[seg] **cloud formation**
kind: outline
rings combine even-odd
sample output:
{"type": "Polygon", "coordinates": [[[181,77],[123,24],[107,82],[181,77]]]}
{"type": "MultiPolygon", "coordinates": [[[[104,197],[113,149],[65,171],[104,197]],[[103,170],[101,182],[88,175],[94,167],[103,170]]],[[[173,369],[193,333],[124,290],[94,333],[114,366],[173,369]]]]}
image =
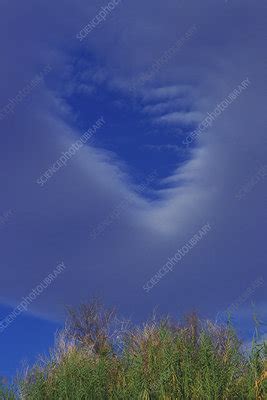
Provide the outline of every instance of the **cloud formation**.
{"type": "MultiPolygon", "coordinates": [[[[19,104],[9,118],[1,118],[1,214],[12,208],[14,215],[0,232],[3,247],[1,288],[2,302],[15,304],[43,279],[55,264],[64,259],[69,269],[32,306],[33,312],[59,316],[65,304],[79,302],[96,294],[102,295],[108,304],[116,304],[124,314],[146,315],[157,304],[164,311],[175,313],[196,307],[203,313],[214,315],[229,304],[259,276],[266,278],[265,216],[266,181],[260,180],[240,203],[235,196],[242,185],[266,163],[266,74],[264,2],[239,1],[217,4],[207,0],[198,5],[192,2],[174,4],[172,0],[129,4],[121,3],[114,13],[80,43],[80,58],[83,54],[92,55],[105,69],[105,84],[109,91],[126,95],[141,112],[149,107],[159,111],[158,118],[166,118],[179,128],[181,122],[196,122],[196,116],[204,115],[233,90],[247,76],[252,84],[188,150],[188,160],[175,168],[171,174],[158,183],[157,197],[153,201],[137,190],[131,177],[121,162],[103,148],[83,146],[66,168],[62,168],[43,189],[36,185],[36,178],[67,148],[83,133],[73,124],[71,108],[62,99],[62,93],[51,90],[54,81],[60,81],[79,42],[75,36],[102,5],[97,1],[92,2],[60,0],[56,5],[41,1],[37,5],[31,1],[23,5],[18,1],[4,4],[0,27],[4,57],[0,67],[2,90],[0,95],[1,109],[47,64],[54,68],[38,88],[19,104]],[[148,295],[141,287],[175,250],[181,247],[207,220],[213,224],[212,232],[177,265],[175,273],[165,279],[148,295]],[[145,72],[164,51],[192,25],[199,27],[196,34],[148,81],[132,93],[131,84],[141,73],[145,72]],[[90,231],[107,217],[127,196],[131,196],[131,203],[114,223],[94,240],[90,239],[90,231]],[[162,102],[184,98],[188,104],[162,116],[162,102]],[[3,40],[5,31],[14,17],[15,9],[16,22],[7,40],[3,40]]],[[[254,300],[263,302],[264,284],[254,294],[254,300]]],[[[107,117],[105,129],[112,130],[107,117]]],[[[88,127],[95,122],[88,116],[88,127]]],[[[101,89],[95,80],[96,91],[101,89]]],[[[88,86],[92,83],[89,73],[88,86]]]]}

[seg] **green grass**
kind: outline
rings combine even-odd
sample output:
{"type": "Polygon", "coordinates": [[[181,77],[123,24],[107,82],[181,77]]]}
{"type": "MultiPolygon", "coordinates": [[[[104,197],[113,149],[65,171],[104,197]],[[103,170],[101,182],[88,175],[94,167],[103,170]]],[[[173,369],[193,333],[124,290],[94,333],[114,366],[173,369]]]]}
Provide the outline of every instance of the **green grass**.
{"type": "Polygon", "coordinates": [[[16,400],[15,390],[14,390],[6,385],[5,383],[0,382],[0,399],[7,400],[16,400]]]}
{"type": "MultiPolygon", "coordinates": [[[[22,400],[98,400],[102,399],[131,400],[140,399],[147,400],[166,399],[197,400],[260,400],[267,399],[267,381],[265,381],[267,348],[266,344],[254,344],[251,352],[247,355],[242,351],[241,344],[231,326],[219,326],[208,321],[201,321],[194,315],[190,316],[184,324],[173,323],[167,318],[157,321],[150,321],[141,328],[132,327],[119,338],[119,345],[123,339],[123,345],[119,348],[111,338],[114,327],[114,313],[106,311],[97,303],[93,305],[83,306],[76,311],[72,310],[66,326],[49,358],[36,366],[25,374],[19,383],[22,400]]],[[[11,397],[0,397],[6,399],[14,399],[11,397]]]]}

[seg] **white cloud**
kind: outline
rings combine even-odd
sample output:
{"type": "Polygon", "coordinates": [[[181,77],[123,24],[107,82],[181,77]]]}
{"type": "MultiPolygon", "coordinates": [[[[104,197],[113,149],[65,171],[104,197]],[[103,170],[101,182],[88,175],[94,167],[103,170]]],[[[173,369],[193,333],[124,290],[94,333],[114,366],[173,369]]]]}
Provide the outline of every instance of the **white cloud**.
{"type": "Polygon", "coordinates": [[[144,100],[149,100],[154,99],[152,100],[168,99],[180,97],[190,94],[191,90],[192,90],[190,86],[186,85],[172,85],[174,86],[169,86],[156,88],[146,91],[143,95],[144,100]]]}
{"type": "MultiPolygon", "coordinates": [[[[147,69],[154,59],[193,23],[200,23],[199,32],[149,85],[143,88],[144,101],[150,104],[180,98],[191,99],[194,86],[194,97],[205,98],[194,111],[169,113],[164,116],[164,123],[188,123],[198,118],[197,114],[208,111],[244,77],[248,76],[251,81],[251,89],[223,115],[199,141],[199,148],[190,152],[190,160],[163,182],[158,192],[159,200],[150,201],[137,194],[132,204],[104,235],[91,243],[88,238],[90,231],[128,195],[134,192],[131,179],[111,155],[103,151],[84,147],[69,168],[64,169],[45,191],[38,192],[33,180],[77,134],[64,120],[53,95],[44,87],[29,108],[22,106],[10,120],[2,122],[1,171],[6,171],[6,176],[1,175],[1,209],[14,209],[16,217],[1,232],[2,256],[1,294],[5,302],[14,303],[27,293],[59,259],[64,259],[69,268],[63,278],[40,299],[35,310],[51,314],[62,310],[65,305],[83,300],[94,294],[101,294],[108,304],[116,303],[127,315],[136,310],[146,313],[158,304],[162,310],[170,313],[196,307],[205,312],[215,312],[238,293],[241,283],[245,288],[255,275],[266,274],[266,228],[263,223],[266,210],[266,185],[257,185],[244,202],[236,202],[234,195],[246,177],[259,166],[266,164],[266,149],[264,145],[266,136],[264,45],[263,41],[266,31],[260,7],[248,1],[238,2],[229,13],[224,12],[226,5],[207,0],[200,4],[186,4],[176,13],[173,1],[152,3],[160,12],[151,14],[151,2],[135,2],[119,9],[115,17],[86,39],[83,50],[102,62],[109,71],[109,77],[114,89],[127,88],[133,76],[147,69]],[[143,298],[141,284],[208,219],[213,222],[212,234],[182,263],[178,265],[171,279],[161,284],[149,298],[143,298]],[[239,25],[248,29],[249,44],[243,40],[243,29],[235,29],[239,25]],[[211,23],[215,15],[221,15],[216,24],[211,23]],[[247,24],[249,14],[256,24],[247,24]]],[[[65,44],[94,10],[95,4],[80,0],[76,5],[66,0],[33,9],[35,14],[25,12],[25,5],[18,1],[6,6],[6,13],[2,15],[0,24],[1,38],[5,37],[8,22],[16,10],[17,21],[12,30],[12,40],[7,44],[0,68],[3,89],[0,94],[2,104],[37,71],[39,64],[55,63],[55,80],[64,70],[67,56],[59,48],[72,54],[72,47],[65,44]],[[25,46],[16,46],[22,40],[25,46]]],[[[93,79],[100,83],[106,78],[102,75],[93,79]]]]}
{"type": "Polygon", "coordinates": [[[189,100],[181,99],[174,99],[174,100],[152,104],[145,105],[142,111],[147,114],[152,115],[157,114],[161,114],[168,111],[173,111],[178,109],[179,107],[183,106],[190,104],[189,100]]]}
{"type": "Polygon", "coordinates": [[[196,111],[191,111],[187,112],[182,111],[178,112],[175,112],[166,114],[154,120],[159,123],[176,124],[181,124],[179,123],[186,124],[194,124],[199,122],[202,118],[203,117],[201,113],[196,111]]]}

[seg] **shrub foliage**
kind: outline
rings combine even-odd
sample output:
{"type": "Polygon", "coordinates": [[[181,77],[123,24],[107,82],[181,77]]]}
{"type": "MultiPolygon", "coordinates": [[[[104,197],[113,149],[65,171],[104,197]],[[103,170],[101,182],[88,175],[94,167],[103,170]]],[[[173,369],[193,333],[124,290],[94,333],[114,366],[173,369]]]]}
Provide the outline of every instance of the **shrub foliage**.
{"type": "MultiPolygon", "coordinates": [[[[130,327],[128,322],[125,330],[125,321],[118,321],[114,310],[106,310],[97,300],[89,304],[83,304],[77,309],[69,309],[66,326],[59,336],[55,348],[48,359],[39,363],[26,373],[20,383],[20,397],[25,400],[142,400],[243,400],[267,400],[266,344],[253,344],[252,349],[248,354],[243,351],[240,340],[230,325],[220,326],[209,321],[202,321],[194,314],[190,315],[181,323],[175,323],[170,318],[152,319],[141,327],[130,327]]],[[[13,397],[2,397],[8,399],[13,397]]]]}

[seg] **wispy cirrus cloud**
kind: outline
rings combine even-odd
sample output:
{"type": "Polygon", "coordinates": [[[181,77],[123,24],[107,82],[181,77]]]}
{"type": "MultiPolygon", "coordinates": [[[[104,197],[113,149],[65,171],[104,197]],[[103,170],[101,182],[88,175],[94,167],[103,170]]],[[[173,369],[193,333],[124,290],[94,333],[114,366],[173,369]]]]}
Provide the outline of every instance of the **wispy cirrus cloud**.
{"type": "Polygon", "coordinates": [[[177,111],[179,112],[175,112],[167,114],[166,114],[154,120],[159,123],[172,124],[183,124],[188,125],[194,124],[200,121],[202,117],[202,116],[201,112],[195,111],[183,112],[185,111],[177,111]]]}
{"type": "Polygon", "coordinates": [[[143,99],[147,101],[148,100],[157,100],[168,99],[186,96],[192,91],[192,87],[188,85],[174,85],[170,86],[166,86],[154,88],[147,91],[143,94],[143,99]]]}
{"type": "Polygon", "coordinates": [[[142,111],[147,114],[149,115],[162,114],[169,111],[173,111],[173,112],[177,110],[178,106],[184,105],[184,101],[180,100],[181,99],[177,100],[174,99],[174,100],[164,102],[160,102],[155,104],[149,104],[144,106],[142,111]]]}

